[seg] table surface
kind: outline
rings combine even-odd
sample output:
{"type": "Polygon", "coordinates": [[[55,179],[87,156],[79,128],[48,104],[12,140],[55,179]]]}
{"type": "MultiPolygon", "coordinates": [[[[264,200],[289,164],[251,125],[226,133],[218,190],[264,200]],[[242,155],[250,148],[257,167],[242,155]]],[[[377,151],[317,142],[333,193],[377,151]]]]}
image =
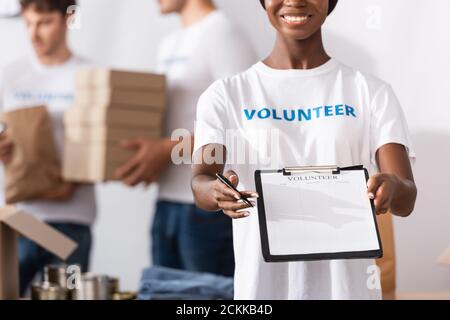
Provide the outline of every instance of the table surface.
{"type": "Polygon", "coordinates": [[[397,293],[396,298],[398,300],[450,300],[450,291],[444,291],[442,292],[409,292],[397,293]]]}

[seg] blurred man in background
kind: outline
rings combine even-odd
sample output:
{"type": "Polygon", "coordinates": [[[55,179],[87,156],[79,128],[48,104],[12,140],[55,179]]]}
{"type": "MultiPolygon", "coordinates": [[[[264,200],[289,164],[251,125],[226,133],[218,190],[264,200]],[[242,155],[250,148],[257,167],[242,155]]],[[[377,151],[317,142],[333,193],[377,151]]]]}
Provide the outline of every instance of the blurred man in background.
{"type": "Polygon", "coordinates": [[[158,0],[161,14],[177,13],[180,17],[184,28],[166,37],[160,46],[157,71],[167,75],[169,100],[166,124],[166,139],[139,139],[123,142],[123,147],[137,150],[136,157],[117,170],[117,176],[122,178],[125,183],[132,186],[142,182],[150,183],[159,181],[159,197],[151,233],[153,264],[162,266],[193,271],[208,272],[230,276],[234,275],[234,259],[232,239],[232,223],[220,214],[212,215],[196,207],[190,186],[191,172],[189,164],[176,165],[172,161],[171,154],[179,156],[177,145],[180,139],[188,146],[181,155],[184,159],[190,159],[193,145],[193,135],[197,101],[204,90],[217,79],[233,75],[246,69],[256,62],[256,57],[249,43],[242,34],[224,14],[218,11],[211,0],[158,0]],[[170,139],[174,131],[181,128],[186,129],[184,133],[178,134],[170,139]]]}
{"type": "MultiPolygon", "coordinates": [[[[22,14],[34,52],[33,57],[20,59],[7,66],[0,76],[0,111],[10,111],[40,105],[46,105],[52,120],[54,136],[60,157],[63,151],[64,135],[62,119],[64,111],[74,102],[74,75],[77,68],[89,65],[86,61],[73,55],[67,44],[68,25],[73,6],[77,3],[73,0],[21,0],[22,14]]],[[[91,245],[91,227],[96,217],[96,204],[93,186],[82,185],[77,186],[71,183],[64,183],[63,187],[43,195],[39,200],[20,203],[16,206],[46,222],[78,243],[78,248],[66,262],[70,264],[79,264],[84,272],[88,268],[91,245]]],[[[59,263],[58,259],[28,239],[19,238],[20,285],[22,296],[33,279],[46,264],[59,263]]],[[[0,136],[0,159],[6,165],[14,152],[13,138],[6,133],[0,136]]]]}

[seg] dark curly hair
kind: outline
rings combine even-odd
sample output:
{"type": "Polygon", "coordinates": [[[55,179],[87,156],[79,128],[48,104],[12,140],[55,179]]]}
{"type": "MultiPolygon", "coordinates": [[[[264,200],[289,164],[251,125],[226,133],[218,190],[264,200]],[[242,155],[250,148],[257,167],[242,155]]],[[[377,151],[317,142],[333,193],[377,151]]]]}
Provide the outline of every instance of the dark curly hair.
{"type": "MultiPolygon", "coordinates": [[[[329,10],[328,14],[332,14],[331,13],[335,8],[338,2],[338,0],[329,0],[329,10]]],[[[260,0],[262,6],[265,8],[265,0],[260,0]]]]}

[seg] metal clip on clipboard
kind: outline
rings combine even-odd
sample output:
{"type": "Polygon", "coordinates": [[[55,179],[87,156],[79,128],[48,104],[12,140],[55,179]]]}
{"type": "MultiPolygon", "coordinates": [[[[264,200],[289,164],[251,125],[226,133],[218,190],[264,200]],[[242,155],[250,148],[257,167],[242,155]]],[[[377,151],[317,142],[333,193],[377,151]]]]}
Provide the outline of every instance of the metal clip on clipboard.
{"type": "Polygon", "coordinates": [[[336,174],[340,174],[341,168],[337,166],[300,166],[296,167],[287,167],[283,169],[283,175],[287,176],[296,174],[313,173],[321,173],[336,174]]]}

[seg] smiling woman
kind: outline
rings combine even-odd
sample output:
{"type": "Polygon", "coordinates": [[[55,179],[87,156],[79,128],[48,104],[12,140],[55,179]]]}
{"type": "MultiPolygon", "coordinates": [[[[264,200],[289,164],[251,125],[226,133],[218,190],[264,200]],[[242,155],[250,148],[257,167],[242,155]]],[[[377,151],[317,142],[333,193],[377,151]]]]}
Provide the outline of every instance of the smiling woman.
{"type": "MultiPolygon", "coordinates": [[[[370,170],[371,176],[368,183],[367,198],[374,200],[376,212],[380,215],[389,212],[404,217],[410,215],[414,207],[417,192],[409,158],[414,158],[408,130],[402,109],[390,85],[370,75],[349,67],[329,56],[325,49],[322,37],[322,27],[338,2],[329,0],[266,0],[263,4],[270,22],[276,31],[276,38],[273,49],[268,57],[243,73],[214,83],[199,99],[196,125],[192,187],[198,206],[205,210],[216,211],[221,210],[234,220],[233,226],[236,264],[235,277],[235,300],[268,299],[381,299],[380,284],[368,287],[368,276],[375,265],[374,260],[326,260],[311,262],[266,263],[262,258],[257,209],[239,201],[241,195],[256,198],[254,172],[267,167],[267,163],[237,162],[238,156],[256,151],[273,161],[270,168],[275,170],[287,165],[309,165],[332,164],[340,167],[362,165],[370,170]],[[241,192],[236,193],[216,180],[215,174],[224,172],[225,166],[232,169],[224,174],[241,192]],[[227,154],[226,163],[211,163],[208,158],[201,159],[212,146],[218,154],[227,154]],[[242,148],[236,147],[233,141],[250,141],[251,137],[260,137],[257,142],[242,148]],[[237,133],[234,140],[223,138],[231,131],[237,133]],[[273,140],[270,131],[278,131],[278,137],[273,140]]],[[[259,199],[257,207],[263,203],[259,199]]]]}

